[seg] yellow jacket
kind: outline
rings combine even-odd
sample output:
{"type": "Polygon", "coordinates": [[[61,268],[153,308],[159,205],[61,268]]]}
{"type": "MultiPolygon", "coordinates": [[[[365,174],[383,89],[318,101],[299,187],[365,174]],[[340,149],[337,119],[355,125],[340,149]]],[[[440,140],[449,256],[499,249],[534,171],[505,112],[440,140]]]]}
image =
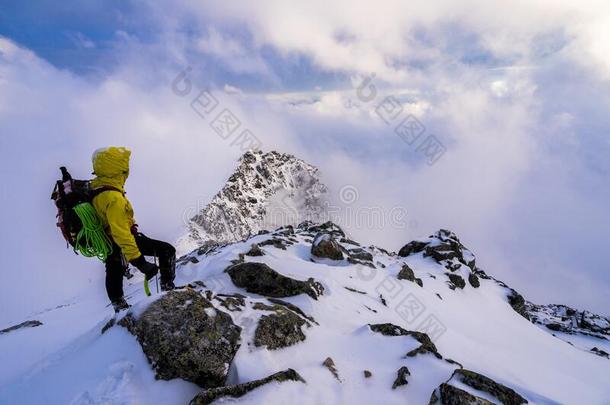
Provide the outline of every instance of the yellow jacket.
{"type": "Polygon", "coordinates": [[[111,186],[121,191],[104,191],[93,198],[92,202],[105,228],[111,237],[121,250],[127,260],[131,261],[141,256],[134,237],[130,229],[135,223],[132,205],[125,196],[124,185],[129,173],[129,160],[131,152],[123,147],[108,147],[94,152],[92,159],[95,177],[91,182],[93,189],[105,186],[111,186]]]}

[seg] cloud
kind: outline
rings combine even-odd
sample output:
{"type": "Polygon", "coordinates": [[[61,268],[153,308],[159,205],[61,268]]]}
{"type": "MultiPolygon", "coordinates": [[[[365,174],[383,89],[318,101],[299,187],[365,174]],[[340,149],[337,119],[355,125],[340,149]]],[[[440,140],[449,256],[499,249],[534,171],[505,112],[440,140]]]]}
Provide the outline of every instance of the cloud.
{"type": "MultiPolygon", "coordinates": [[[[69,296],[86,284],[103,298],[101,265],[67,256],[61,248],[47,195],[59,163],[67,162],[80,177],[88,175],[90,151],[106,144],[122,144],[134,149],[132,175],[127,186],[139,221],[151,235],[169,239],[179,234],[185,212],[203,206],[222,186],[241,151],[233,136],[224,141],[209,126],[213,117],[200,117],[190,103],[205,87],[261,141],[264,148],[292,153],[318,165],[335,194],[346,184],[356,187],[359,196],[350,209],[378,207],[389,213],[396,206],[407,209],[407,223],[387,228],[353,226],[347,231],[359,240],[396,249],[413,238],[446,226],[455,231],[479,257],[479,265],[538,302],[563,302],[607,312],[610,281],[605,265],[605,233],[610,225],[607,184],[610,175],[607,112],[610,105],[607,26],[609,6],[601,2],[534,2],[507,4],[471,0],[465,3],[442,1],[410,6],[403,2],[311,2],[295,5],[277,1],[204,3],[187,1],[151,3],[140,11],[156,35],[148,38],[141,32],[115,32],[113,65],[106,76],[92,79],[60,70],[6,39],[0,39],[0,123],[2,154],[2,183],[15,192],[4,196],[2,204],[16,209],[1,216],[17,230],[3,233],[1,243],[20,257],[28,257],[28,246],[40,246],[44,269],[33,259],[0,258],[0,267],[16,269],[4,274],[0,293],[10,292],[10,286],[31,283],[31,307],[69,296]],[[417,144],[409,145],[395,133],[396,121],[386,125],[375,110],[388,95],[397,98],[405,110],[424,123],[425,136],[434,135],[447,150],[431,167],[417,144]],[[172,80],[189,65],[192,89],[186,97],[172,92],[172,80]],[[365,101],[356,94],[359,83],[373,73],[376,97],[365,101]],[[57,276],[47,266],[69,275],[59,291],[44,292],[57,276]],[[28,196],[23,204],[16,204],[15,195],[28,196]]],[[[27,309],[14,306],[10,312],[14,317],[27,309]]]]}

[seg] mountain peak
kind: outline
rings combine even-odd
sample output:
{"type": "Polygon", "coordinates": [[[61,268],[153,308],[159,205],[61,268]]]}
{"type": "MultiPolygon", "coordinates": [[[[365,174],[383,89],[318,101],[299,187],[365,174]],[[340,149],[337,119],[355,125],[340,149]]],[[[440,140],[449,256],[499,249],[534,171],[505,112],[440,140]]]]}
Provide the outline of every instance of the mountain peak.
{"type": "Polygon", "coordinates": [[[188,220],[187,234],[178,241],[179,249],[185,252],[210,242],[223,243],[236,242],[265,229],[301,222],[303,220],[318,220],[323,214],[323,201],[327,188],[320,182],[317,168],[290,154],[273,151],[265,152],[259,150],[245,152],[239,159],[237,167],[224,186],[205,207],[188,220]]]}

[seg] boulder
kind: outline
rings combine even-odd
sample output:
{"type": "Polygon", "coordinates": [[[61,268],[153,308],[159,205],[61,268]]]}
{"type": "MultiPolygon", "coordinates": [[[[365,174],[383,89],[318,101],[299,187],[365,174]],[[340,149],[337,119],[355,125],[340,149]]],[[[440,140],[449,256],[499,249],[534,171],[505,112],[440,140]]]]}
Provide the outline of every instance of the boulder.
{"type": "Polygon", "coordinates": [[[335,364],[332,358],[331,357],[327,357],[323,363],[321,364],[328,369],[335,378],[336,379],[340,382],[342,382],[335,364]]]}
{"type": "Polygon", "coordinates": [[[207,405],[222,397],[227,397],[238,398],[259,387],[272,382],[278,382],[293,381],[305,383],[305,381],[294,369],[287,369],[287,370],[275,373],[265,378],[235,385],[208,389],[199,394],[191,400],[190,405],[207,405]]]}
{"type": "Polygon", "coordinates": [[[192,382],[204,388],[216,387],[224,385],[230,365],[240,345],[241,328],[235,325],[229,315],[215,308],[211,302],[195,291],[188,289],[170,291],[152,304],[137,318],[132,314],[127,315],[119,321],[119,325],[126,327],[139,341],[146,356],[156,372],[157,378],[167,380],[179,378],[192,382]]]}
{"type": "Polygon", "coordinates": [[[290,243],[289,243],[284,239],[273,237],[271,238],[266,240],[258,243],[259,248],[260,247],[265,246],[272,246],[278,249],[285,250],[290,243]]]}
{"type": "Polygon", "coordinates": [[[419,348],[414,349],[407,353],[407,357],[413,357],[419,354],[431,353],[440,360],[442,357],[434,344],[430,338],[426,333],[415,331],[408,331],[399,326],[389,323],[385,323],[383,324],[368,324],[369,328],[374,332],[380,333],[385,336],[410,336],[417,340],[420,344],[419,348]]]}
{"type": "Polygon", "coordinates": [[[397,376],[392,386],[392,389],[396,389],[400,386],[407,385],[408,383],[407,376],[411,375],[409,370],[406,366],[402,366],[397,372],[397,376]]]}
{"type": "Polygon", "coordinates": [[[313,234],[320,233],[326,233],[338,238],[343,238],[346,236],[344,231],[337,225],[330,221],[328,221],[322,224],[315,224],[310,221],[305,221],[298,225],[298,228],[305,230],[313,234]]]}
{"type": "Polygon", "coordinates": [[[315,299],[322,294],[324,289],[321,284],[315,281],[311,278],[306,281],[299,281],[280,274],[263,263],[246,262],[236,264],[229,267],[225,270],[229,275],[236,286],[246,289],[246,291],[270,297],[279,298],[294,296],[304,293],[315,299]]]}
{"type": "Polygon", "coordinates": [[[469,282],[471,286],[475,288],[479,288],[480,287],[480,283],[479,279],[477,275],[473,273],[470,273],[468,279],[469,282]]]}
{"type": "Polygon", "coordinates": [[[403,266],[396,277],[400,280],[405,280],[417,283],[420,287],[423,287],[423,282],[420,278],[416,278],[414,273],[412,269],[406,264],[403,264],[403,266]]]}
{"type": "Polygon", "coordinates": [[[306,337],[302,330],[303,325],[311,326],[308,322],[294,312],[284,308],[279,308],[273,314],[261,316],[255,331],[254,340],[254,345],[258,347],[266,346],[270,350],[274,350],[290,346],[305,340],[306,337]]]}
{"type": "Polygon", "coordinates": [[[443,382],[432,394],[428,405],[494,405],[493,403],[479,397],[477,397],[463,390],[443,382]]]}
{"type": "Polygon", "coordinates": [[[344,260],[343,249],[339,243],[333,238],[331,234],[325,233],[318,233],[314,239],[312,245],[311,250],[311,254],[316,257],[321,258],[327,258],[333,260],[344,260]]]}
{"type": "Polygon", "coordinates": [[[512,389],[494,381],[488,377],[466,369],[456,369],[453,374],[452,378],[460,382],[477,390],[485,392],[499,400],[499,402],[505,405],[519,405],[529,403],[524,398],[512,389]]]}
{"type": "Polygon", "coordinates": [[[519,294],[516,290],[510,289],[507,297],[509,305],[519,314],[528,320],[530,320],[530,316],[527,310],[526,302],[523,296],[519,294]]]}
{"type": "Polygon", "coordinates": [[[258,244],[252,244],[250,250],[244,255],[249,256],[255,257],[258,256],[262,256],[265,254],[264,253],[260,248],[258,244]]]}
{"type": "Polygon", "coordinates": [[[402,257],[406,257],[412,254],[418,253],[423,251],[425,249],[429,242],[419,241],[411,241],[400,249],[398,253],[398,255],[402,257]]]}
{"type": "Polygon", "coordinates": [[[365,250],[361,248],[356,248],[348,250],[348,253],[351,258],[360,261],[367,261],[372,262],[373,260],[373,255],[365,250]]]}
{"type": "Polygon", "coordinates": [[[401,248],[398,255],[404,257],[424,251],[424,257],[431,257],[440,264],[446,264],[448,269],[452,271],[460,267],[459,263],[464,264],[474,271],[476,268],[474,255],[462,244],[454,233],[448,230],[442,229],[432,235],[425,241],[420,240],[410,242],[401,248]]]}
{"type": "Polygon", "coordinates": [[[456,287],[462,289],[466,286],[465,280],[459,275],[457,274],[448,273],[445,275],[447,275],[451,283],[456,287]]]}

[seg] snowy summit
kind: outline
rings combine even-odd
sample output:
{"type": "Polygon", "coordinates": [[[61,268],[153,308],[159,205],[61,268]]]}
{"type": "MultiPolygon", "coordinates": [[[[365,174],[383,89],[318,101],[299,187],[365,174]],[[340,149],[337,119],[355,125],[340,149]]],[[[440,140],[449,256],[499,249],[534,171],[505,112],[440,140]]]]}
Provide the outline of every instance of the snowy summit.
{"type": "Polygon", "coordinates": [[[2,375],[14,382],[0,391],[0,404],[104,404],[135,403],[190,404],[230,403],[249,404],[298,402],[304,404],[603,404],[610,396],[610,319],[561,305],[536,305],[477,265],[475,254],[463,245],[455,233],[442,229],[428,237],[408,242],[396,253],[350,240],[337,224],[307,221],[270,230],[258,229],[267,202],[277,193],[305,195],[306,209],[316,212],[315,201],[324,189],[315,177],[315,168],[290,156],[274,153],[247,153],[241,160],[237,172],[198,219],[197,226],[216,237],[177,260],[177,290],[144,296],[140,274],[129,281],[126,294],[133,307],[114,317],[85,296],[77,302],[39,314],[37,320],[2,331],[2,346],[12,348],[13,364],[23,364],[2,375]],[[242,221],[246,214],[236,216],[235,240],[213,227],[217,214],[244,212],[257,206],[257,221],[242,221]]]}

